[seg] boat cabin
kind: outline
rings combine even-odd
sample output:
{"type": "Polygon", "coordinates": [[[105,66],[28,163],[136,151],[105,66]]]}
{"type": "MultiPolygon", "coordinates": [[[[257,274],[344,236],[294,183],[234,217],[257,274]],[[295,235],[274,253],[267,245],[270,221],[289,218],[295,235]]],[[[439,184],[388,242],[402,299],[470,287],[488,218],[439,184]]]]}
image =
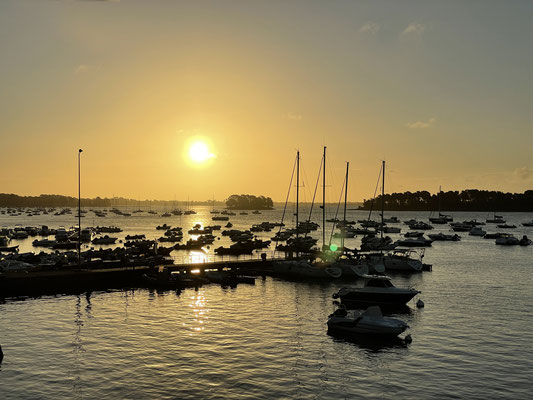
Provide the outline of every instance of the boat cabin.
{"type": "Polygon", "coordinates": [[[370,287],[383,288],[394,287],[394,286],[391,281],[391,278],[387,276],[377,276],[366,275],[368,276],[364,276],[365,280],[364,287],[370,287]]]}

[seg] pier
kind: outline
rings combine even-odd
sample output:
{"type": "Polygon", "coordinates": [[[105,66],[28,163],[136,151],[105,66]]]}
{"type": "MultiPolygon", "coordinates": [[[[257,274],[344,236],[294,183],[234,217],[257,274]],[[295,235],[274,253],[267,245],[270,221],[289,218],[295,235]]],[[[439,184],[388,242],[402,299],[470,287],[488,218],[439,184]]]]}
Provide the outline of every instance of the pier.
{"type": "Polygon", "coordinates": [[[161,268],[173,272],[178,272],[182,271],[190,273],[195,270],[200,276],[205,270],[232,269],[244,274],[259,275],[267,275],[271,270],[272,262],[286,260],[282,257],[275,258],[226,259],[203,262],[183,263],[157,266],[133,266],[105,268],[88,268],[72,266],[59,270],[51,270],[7,272],[0,276],[0,298],[25,297],[35,297],[43,295],[74,294],[90,291],[145,287],[141,278],[143,274],[154,272],[161,268]]]}

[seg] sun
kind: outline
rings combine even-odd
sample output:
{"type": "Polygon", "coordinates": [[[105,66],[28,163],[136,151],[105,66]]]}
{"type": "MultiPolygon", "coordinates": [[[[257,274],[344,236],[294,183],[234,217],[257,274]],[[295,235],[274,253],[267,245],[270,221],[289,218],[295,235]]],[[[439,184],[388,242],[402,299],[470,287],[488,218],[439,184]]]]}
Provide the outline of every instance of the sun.
{"type": "Polygon", "coordinates": [[[214,157],[214,156],[210,151],[208,146],[205,142],[201,141],[196,141],[191,144],[189,148],[189,157],[192,162],[199,164],[205,163],[205,162],[214,157]]]}

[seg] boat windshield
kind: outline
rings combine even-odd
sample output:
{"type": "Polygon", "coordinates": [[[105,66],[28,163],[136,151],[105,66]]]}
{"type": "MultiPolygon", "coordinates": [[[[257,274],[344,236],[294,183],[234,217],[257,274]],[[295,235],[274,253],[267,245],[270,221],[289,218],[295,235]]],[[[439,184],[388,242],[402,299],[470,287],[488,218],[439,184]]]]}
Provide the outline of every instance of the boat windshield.
{"type": "Polygon", "coordinates": [[[368,280],[365,286],[368,287],[393,287],[393,285],[389,280],[379,279],[372,279],[368,280]]]}

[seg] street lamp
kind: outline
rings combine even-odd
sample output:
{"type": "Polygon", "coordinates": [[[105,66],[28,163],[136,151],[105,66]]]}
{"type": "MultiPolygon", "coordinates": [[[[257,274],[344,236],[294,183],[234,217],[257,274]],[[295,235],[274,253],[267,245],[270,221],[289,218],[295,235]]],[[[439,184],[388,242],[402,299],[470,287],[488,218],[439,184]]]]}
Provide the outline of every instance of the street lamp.
{"type": "Polygon", "coordinates": [[[79,148],[78,155],[78,268],[80,268],[81,264],[81,254],[80,256],[81,248],[81,181],[80,164],[81,154],[83,150],[79,148]]]}

